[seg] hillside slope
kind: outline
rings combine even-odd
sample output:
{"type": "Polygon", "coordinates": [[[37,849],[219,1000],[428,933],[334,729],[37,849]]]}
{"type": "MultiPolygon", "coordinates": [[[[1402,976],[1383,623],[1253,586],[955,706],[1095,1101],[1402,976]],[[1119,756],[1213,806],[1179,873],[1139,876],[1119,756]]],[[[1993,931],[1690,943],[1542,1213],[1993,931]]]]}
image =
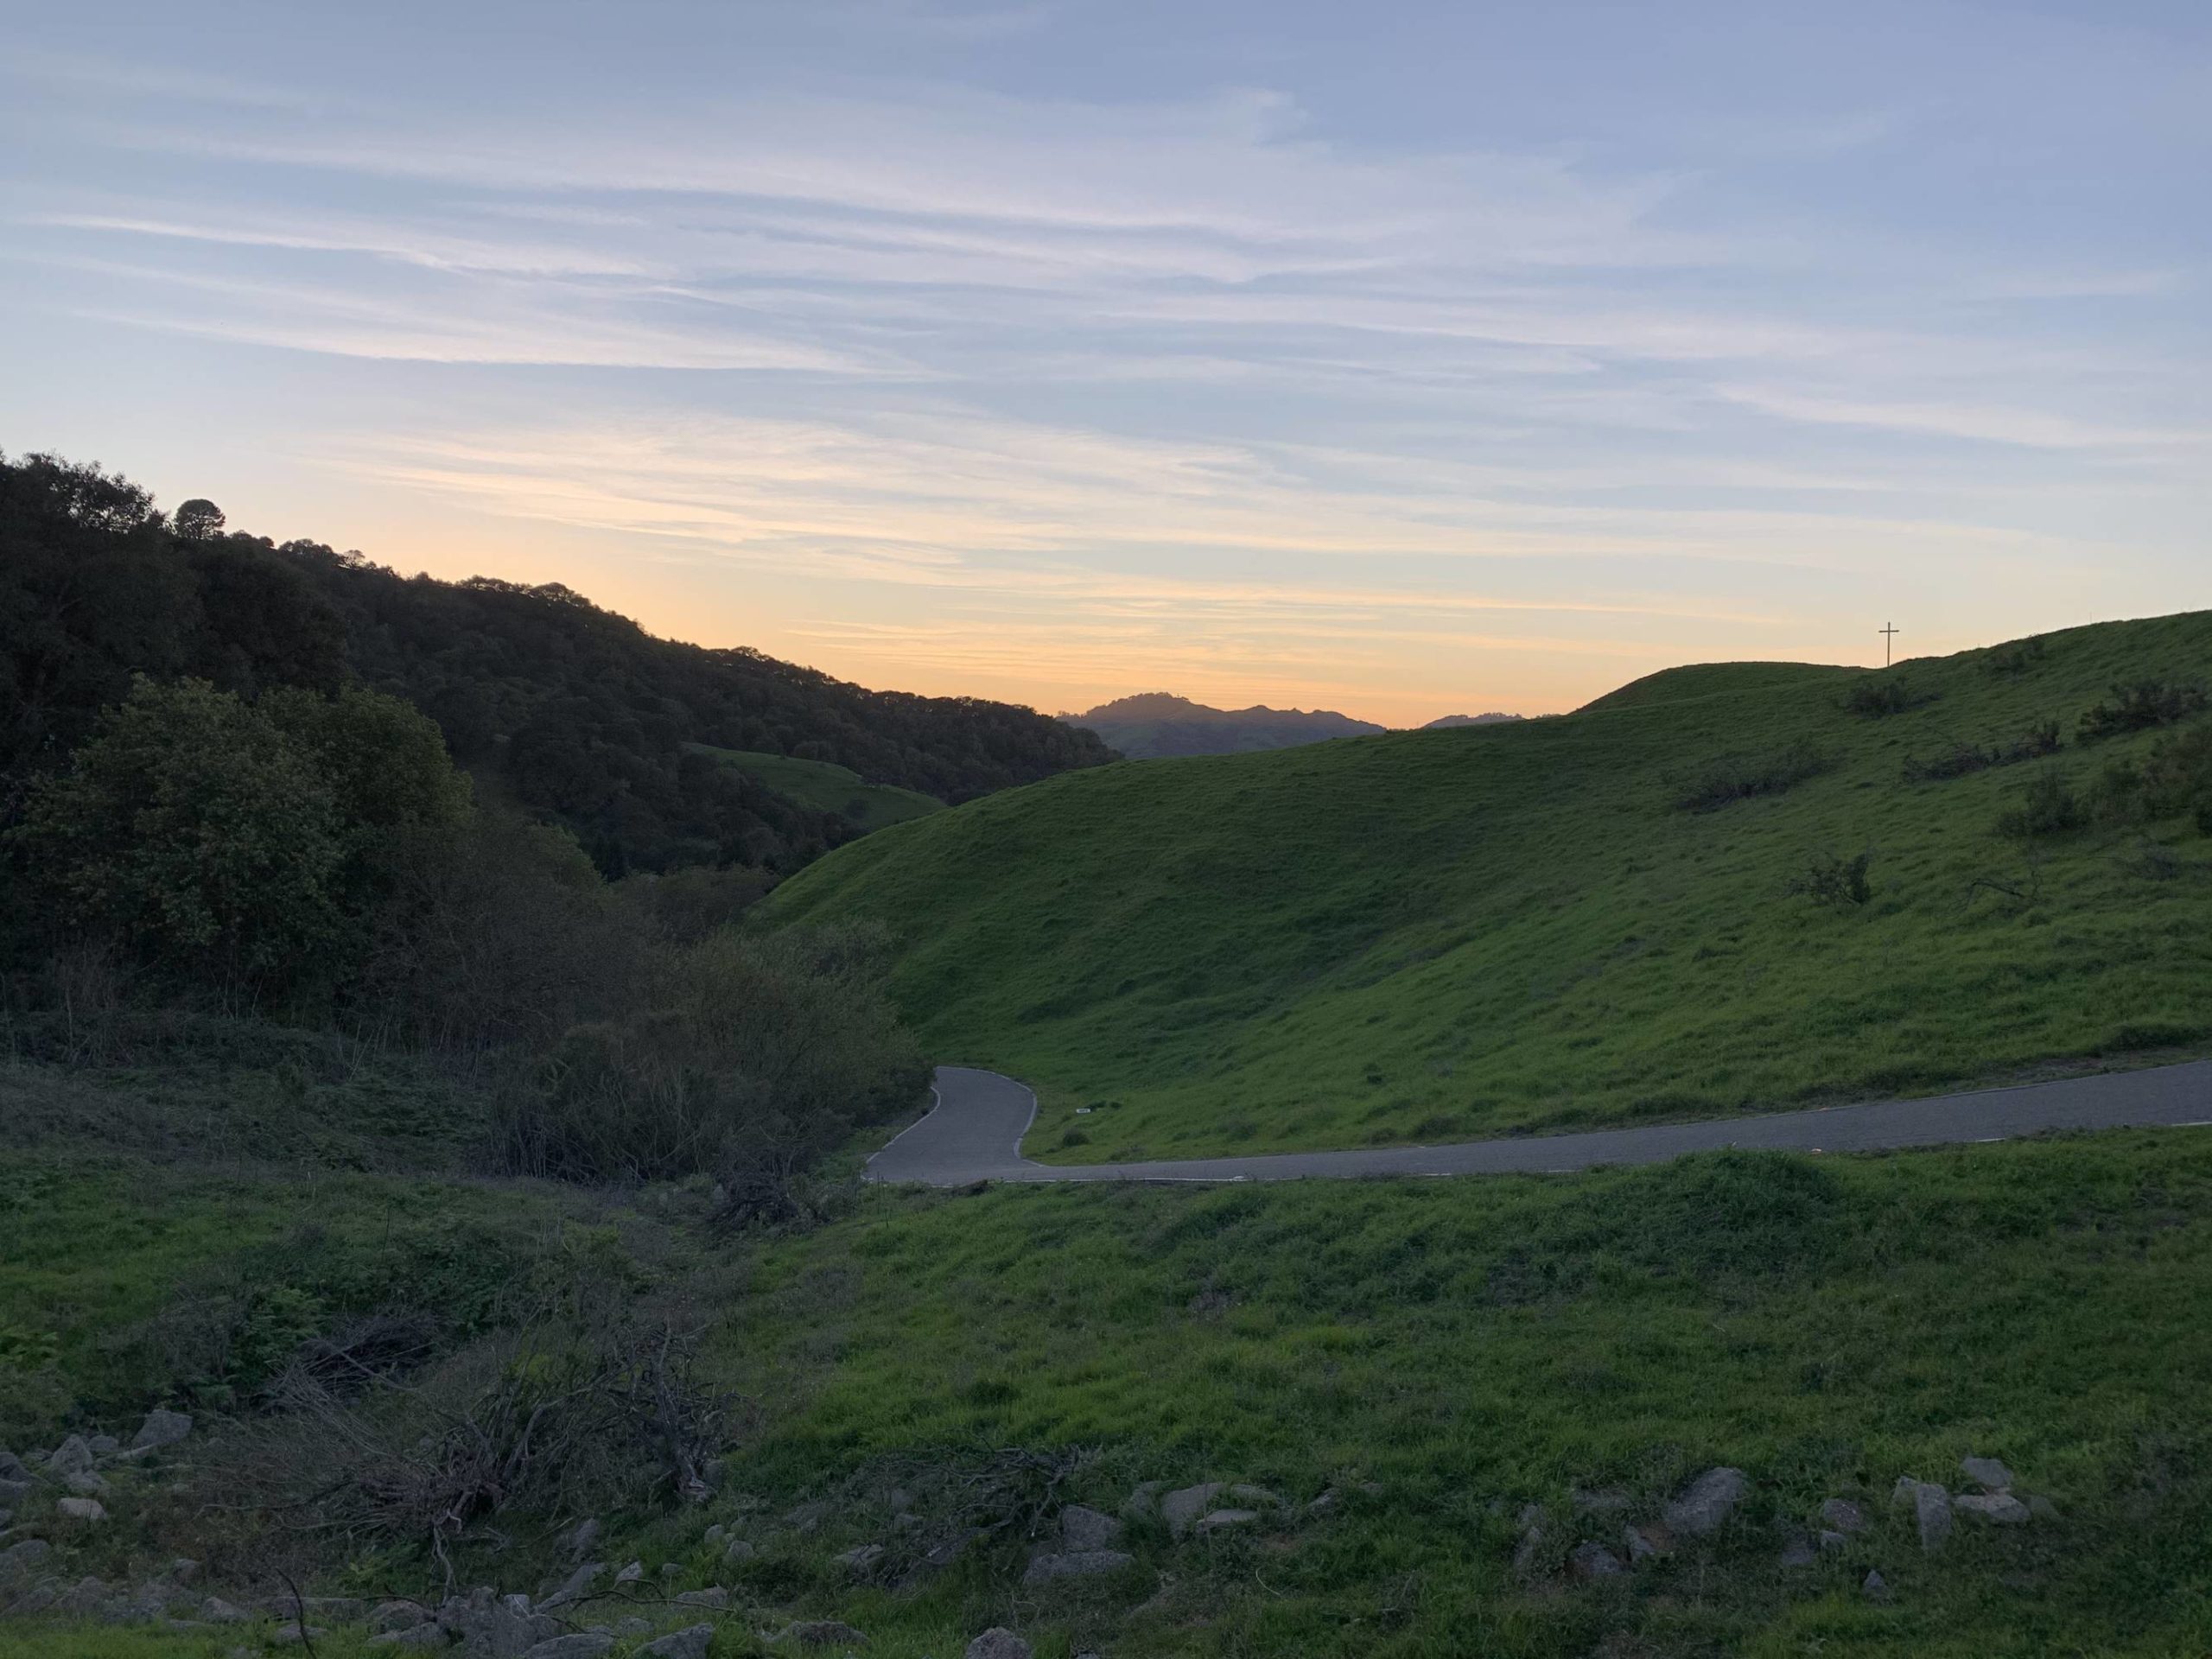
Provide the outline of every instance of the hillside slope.
{"type": "Polygon", "coordinates": [[[2185,814],[2007,838],[1995,826],[2030,798],[2070,805],[2106,768],[2169,741],[2154,731],[2085,742],[2077,722],[2120,681],[2200,682],[2212,665],[2212,613],[2086,627],[1881,674],[1775,664],[1694,667],[1649,677],[1560,719],[1368,738],[1275,753],[1106,767],[985,799],[842,849],[774,895],[771,918],[875,916],[904,943],[896,993],[938,1056],[1005,1069],[1036,1084],[1044,1106],[1027,1147],[1033,1155],[1090,1160],[1441,1139],[1923,1090],[2052,1063],[2187,1048],[2212,1031],[2212,849],[2185,814]],[[1946,772],[1962,747],[2008,750],[2053,721],[2064,744],[2056,754],[1916,783],[1906,771],[1946,772]],[[1866,850],[1868,901],[1851,903],[1849,860],[1866,850]],[[1834,905],[1801,890],[1826,868],[1834,905]]]}
{"type": "Polygon", "coordinates": [[[1149,693],[1122,698],[1081,714],[1062,716],[1073,728],[1095,734],[1106,746],[1131,759],[1236,753],[1285,748],[1347,736],[1379,734],[1384,728],[1331,710],[1276,709],[1262,705],[1235,710],[1217,709],[1168,693],[1149,693]]]}
{"type": "Polygon", "coordinates": [[[409,700],[437,721],[453,753],[495,793],[573,830],[607,874],[734,862],[785,871],[892,817],[882,797],[862,819],[844,813],[852,791],[821,800],[817,778],[791,792],[741,767],[717,766],[696,751],[705,746],[840,768],[899,795],[956,801],[1113,758],[1097,739],[1022,706],[868,690],[747,648],[711,649],[658,637],[560,585],[411,576],[317,543],[223,533],[219,513],[179,531],[140,487],[98,469],[34,454],[0,465],[0,803],[13,797],[12,779],[57,762],[137,675],[200,677],[250,697],[272,684],[332,688],[350,677],[409,700]]]}

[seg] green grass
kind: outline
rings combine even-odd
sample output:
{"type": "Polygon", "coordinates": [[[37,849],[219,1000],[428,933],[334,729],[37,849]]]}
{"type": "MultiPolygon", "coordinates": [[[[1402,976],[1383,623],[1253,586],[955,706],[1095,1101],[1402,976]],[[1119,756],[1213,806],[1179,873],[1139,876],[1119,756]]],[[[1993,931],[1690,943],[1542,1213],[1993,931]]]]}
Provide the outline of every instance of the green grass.
{"type": "Polygon", "coordinates": [[[807,807],[839,814],[865,830],[873,830],[943,810],[945,804],[933,797],[901,787],[866,783],[858,773],[836,764],[765,753],[738,751],[694,743],[691,747],[752,775],[772,791],[807,807]]]}
{"type": "Polygon", "coordinates": [[[903,946],[894,992],[938,1056],[1007,1070],[1039,1088],[1032,1155],[1085,1160],[1459,1139],[1916,1092],[2040,1070],[2193,1052],[2212,1037],[2212,848],[2186,820],[2153,827],[2179,861],[2152,870],[2120,833],[2090,830],[2025,850],[1994,833],[1998,818],[2046,766],[2081,785],[2150,735],[2081,747],[2075,723],[2114,681],[2212,674],[2212,614],[2199,613],[2054,633],[2034,653],[1998,650],[1901,665],[1916,705],[1883,719],[1846,710],[1852,671],[1766,664],[1689,668],[1649,677],[1560,719],[1354,739],[1279,753],[1106,766],[994,796],[842,848],[779,887],[763,909],[772,923],[861,915],[887,921],[903,946]],[[1923,785],[1905,782],[1904,763],[1960,742],[2008,741],[2043,718],[2060,721],[2069,746],[2054,759],[1923,785]],[[1792,890],[1817,860],[1872,849],[1872,902],[1838,912],[1792,890]]]}
{"type": "Polygon", "coordinates": [[[2212,1380],[2212,1136],[2174,1130],[1859,1160],[1710,1154],[1657,1169],[1468,1182],[1305,1184],[1230,1189],[999,1189],[969,1198],[880,1196],[855,1220],[769,1251],[728,1346],[770,1415],[746,1476],[776,1494],[936,1447],[948,1459],[999,1446],[1091,1445],[1100,1458],[1078,1496],[1109,1507],[1139,1478],[1250,1478],[1300,1501],[1341,1480],[1381,1483],[1344,1516],[1205,1551],[1141,1535],[1140,1585],[1118,1599],[1045,1596],[1020,1605],[1033,1624],[1065,1623],[1070,1645],[1143,1654],[2199,1653],[2212,1638],[2212,1561],[2198,1546],[2212,1520],[2212,1446],[2195,1403],[2212,1380]],[[1719,1461],[1746,1469],[1757,1495],[1710,1558],[1694,1551],[1620,1589],[1525,1588],[1509,1571],[1519,1506],[1546,1505],[1556,1557],[1580,1535],[1618,1539],[1618,1525],[1569,1518],[1570,1485],[1618,1485],[1647,1513],[1689,1474],[1719,1461]],[[1966,1452],[1999,1454],[2065,1514],[2062,1526],[1961,1539],[1955,1552],[1929,1561],[1885,1501],[1901,1472],[1949,1482],[1966,1452]],[[1794,1575],[1775,1565],[1779,1532],[1840,1492],[1872,1498],[1878,1530],[1841,1560],[1794,1575]],[[1897,1588],[1894,1608],[1871,1608],[1855,1592],[1870,1566],[1897,1588]]]}
{"type": "MultiPolygon", "coordinates": [[[[0,1376],[44,1370],[69,1396],[0,1439],[48,1445],[64,1427],[116,1428],[175,1385],[147,1369],[144,1337],[213,1283],[304,1293],[324,1318],[372,1306],[483,1307],[566,1242],[618,1237],[642,1295],[679,1277],[702,1289],[709,1380],[737,1392],[736,1440],[721,1497],[702,1507],[608,1516],[611,1559],[677,1563],[674,1588],[725,1582],[738,1596],[715,1653],[773,1653],[754,1636],[804,1616],[849,1620],[885,1659],[945,1659],[988,1624],[1015,1625],[1050,1659],[1094,1649],[1126,1656],[1560,1656],[2200,1654],[2212,1640],[2212,1438],[2198,1407],[2212,1379],[2212,1135],[2174,1129],[1850,1159],[1709,1154],[1661,1167],[1463,1181],[849,1193],[831,1224],[798,1237],[731,1241],[695,1231],[697,1204],[671,1193],[593,1194],[425,1172],[175,1163],[170,1151],[42,1144],[0,1159],[0,1325],[51,1332],[58,1357],[0,1357],[0,1376]],[[867,1495],[888,1483],[955,1488],[997,1449],[1079,1447],[1090,1455],[1066,1496],[1111,1508],[1139,1481],[1250,1478],[1301,1504],[1331,1484],[1377,1483],[1338,1515],[1185,1546],[1141,1523],[1128,1576],[1042,1592],[1018,1588],[1027,1541],[1001,1535],[912,1593],[853,1585],[834,1553],[900,1536],[867,1495]],[[1571,1586],[1549,1570],[1575,1541],[1618,1530],[1571,1513],[1571,1487],[1618,1486],[1643,1512],[1713,1462],[1744,1467],[1755,1494],[1728,1532],[1616,1586],[1571,1586]],[[2065,1518],[2011,1534],[1974,1534],[1929,1560],[1885,1500],[1898,1473],[1952,1478],[1964,1452],[2000,1455],[2065,1518]],[[1811,1570],[1778,1566],[1781,1534],[1831,1494],[1871,1498],[1874,1533],[1811,1570]],[[1546,1571],[1524,1581],[1510,1567],[1523,1503],[1547,1511],[1546,1571]],[[763,1520],[817,1495],[838,1500],[822,1530],[800,1535],[763,1520]],[[702,1535],[715,1522],[750,1531],[762,1554],[733,1570],[702,1535]],[[1867,1605],[1855,1587],[1870,1567],[1896,1586],[1892,1606],[1867,1605]]],[[[111,1529],[56,1566],[126,1583],[189,1546],[189,1517],[124,1487],[111,1529]]],[[[54,1623],[9,1625],[0,1641],[31,1659],[203,1659],[238,1641],[54,1623]]],[[[531,1588],[549,1569],[547,1526],[514,1518],[463,1580],[531,1588]]],[[[389,1550],[358,1557],[317,1588],[345,1593],[429,1590],[436,1568],[389,1550]]],[[[333,1631],[324,1652],[361,1652],[359,1634],[333,1631]]]]}

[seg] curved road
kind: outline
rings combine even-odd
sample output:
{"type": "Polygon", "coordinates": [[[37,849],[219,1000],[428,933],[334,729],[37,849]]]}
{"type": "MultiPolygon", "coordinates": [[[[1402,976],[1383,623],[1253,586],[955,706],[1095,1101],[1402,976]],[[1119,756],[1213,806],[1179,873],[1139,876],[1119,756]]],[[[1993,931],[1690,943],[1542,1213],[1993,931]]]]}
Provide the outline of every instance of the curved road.
{"type": "Polygon", "coordinates": [[[1656,1163],[1690,1152],[1732,1147],[1827,1152],[1862,1151],[2002,1140],[2053,1130],[2212,1125],[2212,1060],[2106,1074],[1978,1092],[1649,1127],[1451,1144],[1101,1165],[1047,1166],[1021,1157],[1018,1145],[1036,1113],[1035,1097],[1025,1085],[995,1072],[948,1065],[937,1070],[934,1108],[870,1159],[866,1173],[875,1180],[957,1186],[977,1181],[1227,1181],[1363,1176],[1433,1176],[1580,1170],[1597,1166],[1656,1163]]]}

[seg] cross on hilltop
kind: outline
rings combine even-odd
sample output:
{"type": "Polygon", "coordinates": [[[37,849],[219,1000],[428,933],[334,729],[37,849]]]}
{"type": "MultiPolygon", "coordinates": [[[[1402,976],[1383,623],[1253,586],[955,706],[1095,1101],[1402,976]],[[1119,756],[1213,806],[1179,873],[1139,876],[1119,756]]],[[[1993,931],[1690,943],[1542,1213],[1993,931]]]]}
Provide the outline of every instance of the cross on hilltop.
{"type": "Polygon", "coordinates": [[[1885,638],[1885,667],[1891,665],[1894,638],[1899,631],[1891,624],[1887,624],[1880,632],[1885,638]]]}

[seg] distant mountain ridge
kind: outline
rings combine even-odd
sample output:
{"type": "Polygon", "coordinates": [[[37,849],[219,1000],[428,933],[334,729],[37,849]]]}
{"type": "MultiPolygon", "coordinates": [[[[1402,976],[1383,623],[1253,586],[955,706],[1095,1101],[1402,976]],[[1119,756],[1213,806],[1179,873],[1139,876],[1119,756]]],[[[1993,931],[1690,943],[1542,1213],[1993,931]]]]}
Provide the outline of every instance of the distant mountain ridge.
{"type": "Polygon", "coordinates": [[[1381,733],[1387,728],[1331,710],[1276,709],[1262,705],[1236,710],[1218,709],[1168,693],[1146,693],[1117,699],[1083,713],[1060,715],[1068,725],[1095,733],[1107,746],[1132,759],[1232,753],[1291,747],[1339,737],[1381,733]]]}
{"type": "Polygon", "coordinates": [[[1499,712],[1488,712],[1478,715],[1452,715],[1440,717],[1426,723],[1421,729],[1436,729],[1465,726],[1514,722],[1524,719],[1522,715],[1499,712]]]}

